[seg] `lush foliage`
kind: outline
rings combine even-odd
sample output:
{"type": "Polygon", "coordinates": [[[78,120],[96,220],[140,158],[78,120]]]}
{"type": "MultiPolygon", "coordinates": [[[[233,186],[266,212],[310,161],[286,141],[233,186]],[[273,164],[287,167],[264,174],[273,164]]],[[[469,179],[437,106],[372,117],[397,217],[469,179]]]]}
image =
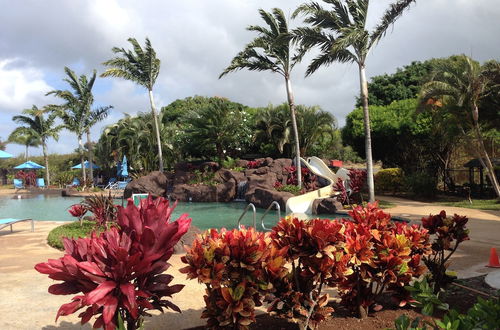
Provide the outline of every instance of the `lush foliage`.
{"type": "MultiPolygon", "coordinates": [[[[302,179],[302,183],[303,187],[301,191],[303,193],[314,190],[318,189],[317,176],[312,173],[306,166],[301,168],[302,179]]],[[[296,167],[292,165],[292,166],[283,168],[287,172],[287,176],[286,183],[288,185],[297,185],[298,183],[297,176],[296,167]]]]}
{"type": "Polygon", "coordinates": [[[82,226],[82,221],[83,217],[87,212],[88,210],[84,205],[80,204],[73,204],[68,210],[69,213],[74,217],[78,218],[79,221],[82,226]]]}
{"type": "Polygon", "coordinates": [[[173,277],[167,274],[161,274],[170,266],[167,262],[173,252],[173,247],[190,226],[191,220],[185,214],[175,221],[169,221],[173,210],[166,199],[159,198],[154,201],[150,197],[141,201],[140,207],[136,207],[130,199],[127,208],[119,208],[117,221],[118,225],[100,234],[92,233],[90,237],[64,240],[66,254],[59,259],[52,259],[47,262],[36,264],[35,269],[41,273],[48,274],[51,279],[64,281],[48,287],[50,293],[60,295],[82,293],[72,298],[72,302],[62,305],[58,312],[57,317],[74,313],[80,309],[85,308],[79,315],[84,325],[95,315],[94,328],[116,329],[119,317],[128,323],[128,329],[135,329],[141,326],[143,317],[148,309],[160,309],[169,308],[180,312],[179,308],[164,297],[169,297],[182,289],[183,285],[170,285],[173,277]]]}
{"type": "Polygon", "coordinates": [[[85,209],[93,214],[93,218],[96,223],[97,227],[108,226],[116,221],[117,217],[117,207],[115,204],[110,192],[108,196],[102,194],[98,195],[93,195],[85,197],[85,198],[81,204],[85,209]]]}
{"type": "Polygon", "coordinates": [[[299,195],[302,193],[302,189],[296,185],[292,185],[288,184],[283,185],[281,182],[277,181],[276,181],[274,185],[274,188],[279,191],[288,192],[289,192],[295,195],[299,195]]]}
{"type": "Polygon", "coordinates": [[[448,266],[448,261],[461,243],[469,239],[469,230],[465,227],[469,219],[465,216],[460,216],[455,214],[451,217],[447,217],[445,210],[436,215],[431,215],[422,219],[422,224],[429,232],[429,234],[434,235],[434,239],[432,243],[432,254],[423,258],[426,265],[432,275],[431,280],[433,284],[435,293],[438,292],[454,279],[446,274],[446,270],[448,266]]]}
{"type": "Polygon", "coordinates": [[[236,328],[245,329],[255,320],[255,306],[261,306],[264,294],[273,289],[270,279],[286,276],[285,260],[283,256],[286,252],[286,247],[280,250],[274,248],[268,248],[271,242],[269,235],[257,232],[252,228],[246,229],[227,231],[223,228],[219,231],[213,229],[198,237],[182,259],[188,265],[180,270],[191,279],[196,279],[207,286],[204,298],[206,306],[201,318],[207,318],[207,327],[212,328],[218,328],[229,326],[236,328]]]}
{"type": "Polygon", "coordinates": [[[434,175],[429,175],[429,173],[421,171],[417,171],[412,173],[405,176],[404,183],[405,191],[414,196],[421,197],[430,198],[434,197],[437,193],[437,177],[434,175]]]}
{"type": "Polygon", "coordinates": [[[385,169],[382,169],[377,172],[374,177],[376,186],[377,187],[377,191],[394,193],[402,191],[404,187],[404,174],[401,168],[389,168],[385,169]]]}
{"type": "Polygon", "coordinates": [[[322,290],[328,286],[337,288],[343,304],[360,313],[361,318],[366,316],[369,308],[377,309],[378,297],[383,292],[390,292],[403,305],[412,300],[405,288],[413,278],[421,275],[426,268],[419,261],[430,252],[429,236],[427,230],[414,225],[392,222],[389,215],[378,209],[376,204],[369,204],[365,208],[358,206],[349,213],[353,220],[339,220],[317,219],[304,221],[289,217],[281,219],[270,233],[257,233],[252,229],[225,231],[211,230],[198,237],[182,260],[189,265],[181,271],[207,285],[206,308],[202,316],[209,319],[208,326],[213,327],[231,325],[245,327],[254,320],[254,306],[260,305],[265,297],[268,304],[268,311],[288,318],[295,317],[301,320],[306,328],[310,325],[313,329],[330,315],[332,308],[327,306],[328,296],[322,290]]]}
{"type": "Polygon", "coordinates": [[[416,281],[410,286],[406,286],[405,289],[411,293],[412,300],[410,301],[410,305],[421,309],[421,313],[429,316],[433,316],[434,310],[437,309],[447,311],[449,308],[448,304],[442,302],[439,298],[440,292],[436,293],[435,294],[433,286],[429,284],[426,276],[420,281],[416,281]]]}

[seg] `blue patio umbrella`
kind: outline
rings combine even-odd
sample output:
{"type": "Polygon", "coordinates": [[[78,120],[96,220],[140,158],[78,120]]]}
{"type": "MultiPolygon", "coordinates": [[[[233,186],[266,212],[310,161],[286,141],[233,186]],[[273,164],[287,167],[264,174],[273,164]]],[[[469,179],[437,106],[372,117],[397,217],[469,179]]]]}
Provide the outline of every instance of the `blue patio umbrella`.
{"type": "Polygon", "coordinates": [[[15,167],[13,168],[16,169],[44,169],[45,167],[36,163],[32,161],[28,161],[15,167]]]}
{"type": "MultiPolygon", "coordinates": [[[[84,160],[84,168],[89,169],[90,167],[90,162],[86,160],[85,162],[84,160]]],[[[70,168],[74,169],[80,169],[82,168],[81,163],[80,163],[76,165],[70,168]]],[[[92,165],[93,170],[94,169],[99,169],[100,167],[94,163],[92,165]]]]}
{"type": "Polygon", "coordinates": [[[118,177],[122,175],[121,174],[122,165],[120,161],[118,161],[117,164],[117,170],[116,174],[118,177]]]}
{"type": "Polygon", "coordinates": [[[11,158],[14,156],[4,151],[0,150],[0,159],[4,159],[11,158]]]}
{"type": "Polygon", "coordinates": [[[124,154],[121,164],[121,171],[120,176],[123,177],[128,177],[128,170],[127,159],[125,155],[124,154]]]}

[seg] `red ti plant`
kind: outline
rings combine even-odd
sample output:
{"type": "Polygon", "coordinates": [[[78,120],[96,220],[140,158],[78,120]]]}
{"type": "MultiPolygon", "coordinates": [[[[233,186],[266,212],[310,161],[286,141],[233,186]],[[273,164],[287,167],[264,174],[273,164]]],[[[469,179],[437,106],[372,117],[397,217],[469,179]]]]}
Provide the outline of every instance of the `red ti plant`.
{"type": "Polygon", "coordinates": [[[344,183],[344,182],[345,181],[340,178],[339,177],[337,181],[334,185],[334,189],[335,191],[340,193],[337,197],[339,202],[340,202],[344,205],[348,203],[349,199],[344,183]]]}
{"type": "MultiPolygon", "coordinates": [[[[317,189],[317,176],[312,173],[307,167],[301,167],[301,173],[302,177],[303,189],[302,193],[315,190],[317,189]]],[[[296,166],[291,166],[289,167],[284,167],[284,169],[288,174],[286,183],[289,185],[298,185],[298,179],[296,173],[296,166]]]]}
{"type": "Polygon", "coordinates": [[[73,204],[68,210],[69,213],[74,217],[78,218],[81,226],[82,224],[82,220],[84,215],[86,214],[87,210],[83,205],[79,204],[73,204]]]}
{"type": "Polygon", "coordinates": [[[255,306],[260,306],[265,294],[273,288],[268,278],[279,278],[285,276],[287,272],[284,266],[287,246],[279,250],[270,246],[271,240],[268,234],[256,232],[253,228],[228,231],[223,228],[219,231],[212,229],[198,236],[181,261],[189,265],[179,270],[186,274],[189,279],[196,279],[207,286],[204,298],[206,306],[201,318],[206,318],[208,328],[219,329],[223,327],[230,327],[236,329],[247,329],[250,324],[255,321],[255,306]]]}
{"type": "Polygon", "coordinates": [[[261,166],[261,161],[257,160],[251,160],[253,161],[248,161],[247,165],[247,169],[255,169],[261,166]]]}
{"type": "Polygon", "coordinates": [[[93,213],[97,228],[101,228],[110,224],[116,222],[117,216],[117,206],[114,205],[114,201],[110,192],[108,196],[102,194],[98,195],[97,194],[85,197],[85,198],[81,204],[89,211],[93,213]]]}
{"type": "Polygon", "coordinates": [[[49,286],[48,292],[57,295],[78,294],[72,298],[72,302],[62,305],[57,313],[56,320],[60,316],[69,315],[83,308],[85,309],[79,314],[82,324],[87,323],[95,315],[94,328],[103,327],[107,330],[116,329],[122,319],[127,325],[127,329],[136,329],[142,325],[144,315],[148,315],[146,310],[169,308],[179,312],[179,308],[166,298],[182,289],[184,285],[169,285],[174,277],[163,273],[170,266],[167,261],[173,253],[174,246],[187,231],[192,220],[185,213],[176,221],[169,221],[174,207],[169,207],[169,201],[162,198],[154,200],[150,197],[141,201],[140,207],[136,207],[130,199],[126,208],[119,207],[117,221],[118,227],[113,227],[99,235],[93,232],[90,237],[64,240],[65,254],[61,259],[50,259],[46,262],[37,264],[35,268],[38,272],[49,275],[49,278],[63,282],[49,286]]]}
{"type": "Polygon", "coordinates": [[[342,278],[338,283],[339,294],[344,304],[358,311],[360,318],[366,317],[370,307],[378,308],[382,306],[375,305],[377,296],[386,291],[392,292],[396,298],[404,299],[400,305],[404,305],[407,297],[401,297],[405,286],[410,282],[412,278],[421,275],[425,269],[420,263],[421,256],[429,253],[429,236],[426,229],[399,223],[395,224],[388,214],[379,209],[377,203],[369,204],[364,208],[360,206],[354,208],[349,214],[354,220],[344,220],[345,253],[349,256],[348,268],[352,270],[352,273],[342,278]]]}
{"type": "Polygon", "coordinates": [[[448,260],[462,242],[469,239],[469,230],[465,227],[469,219],[465,216],[460,216],[455,214],[451,217],[447,217],[446,213],[443,209],[439,214],[422,218],[422,225],[430,232],[428,233],[435,236],[431,246],[432,250],[432,254],[423,258],[427,267],[432,274],[431,281],[434,285],[434,292],[437,293],[448,284],[453,281],[453,277],[446,275],[446,271],[449,264],[448,260]]]}
{"type": "Polygon", "coordinates": [[[355,169],[350,169],[348,174],[349,178],[349,183],[350,193],[349,198],[353,200],[357,204],[362,204],[363,200],[361,192],[366,182],[367,177],[367,173],[365,170],[355,169]]]}
{"type": "Polygon", "coordinates": [[[343,225],[338,221],[333,221],[326,219],[316,219],[305,221],[288,217],[283,219],[272,229],[271,236],[277,249],[288,247],[286,257],[291,266],[290,272],[287,276],[274,278],[272,282],[275,289],[269,297],[270,305],[267,310],[288,318],[296,317],[302,320],[304,329],[315,328],[330,315],[333,309],[326,306],[328,299],[328,294],[323,294],[322,289],[351,272],[347,267],[349,256],[345,254],[342,247],[343,235],[343,225]]]}

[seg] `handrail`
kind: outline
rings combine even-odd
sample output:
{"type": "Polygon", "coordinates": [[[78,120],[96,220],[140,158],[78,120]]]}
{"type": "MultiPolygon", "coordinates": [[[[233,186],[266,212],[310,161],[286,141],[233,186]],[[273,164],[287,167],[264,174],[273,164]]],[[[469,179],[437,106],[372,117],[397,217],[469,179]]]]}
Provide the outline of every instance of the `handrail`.
{"type": "Polygon", "coordinates": [[[264,218],[268,213],[271,209],[273,205],[276,205],[276,208],[278,212],[278,220],[281,219],[281,212],[280,205],[277,201],[273,201],[266,210],[262,216],[260,220],[261,221],[261,225],[264,230],[269,230],[272,228],[266,228],[264,224],[264,218]]]}
{"type": "Polygon", "coordinates": [[[241,220],[243,217],[247,212],[250,207],[252,208],[253,212],[253,227],[256,228],[256,209],[254,204],[253,203],[249,203],[245,208],[243,212],[239,218],[237,222],[238,226],[238,229],[242,228],[241,227],[241,223],[240,225],[241,220]]]}

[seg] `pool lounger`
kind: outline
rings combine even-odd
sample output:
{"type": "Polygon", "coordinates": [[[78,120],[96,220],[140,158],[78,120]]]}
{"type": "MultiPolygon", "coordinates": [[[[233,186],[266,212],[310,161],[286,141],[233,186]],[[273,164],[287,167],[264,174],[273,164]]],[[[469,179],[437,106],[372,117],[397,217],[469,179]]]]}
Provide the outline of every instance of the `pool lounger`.
{"type": "Polygon", "coordinates": [[[33,219],[21,219],[8,218],[4,219],[0,219],[0,230],[4,228],[5,227],[10,226],[11,232],[13,232],[12,225],[19,222],[27,221],[31,221],[31,230],[33,233],[34,229],[34,223],[33,219]]]}

